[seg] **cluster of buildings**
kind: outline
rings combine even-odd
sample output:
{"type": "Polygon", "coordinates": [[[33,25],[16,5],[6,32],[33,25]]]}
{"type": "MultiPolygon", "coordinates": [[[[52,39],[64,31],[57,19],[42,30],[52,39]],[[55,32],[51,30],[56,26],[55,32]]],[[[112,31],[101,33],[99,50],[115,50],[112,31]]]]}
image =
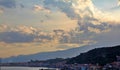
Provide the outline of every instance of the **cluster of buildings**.
{"type": "Polygon", "coordinates": [[[65,64],[64,62],[61,62],[57,63],[53,64],[55,63],[51,64],[47,63],[29,63],[31,64],[27,63],[19,63],[15,64],[17,63],[6,64],[4,65],[13,66],[26,66],[33,67],[31,66],[36,67],[43,67],[54,68],[58,68],[60,70],[120,70],[120,62],[115,62],[108,64],[107,64],[103,66],[88,64],[75,64],[77,63],[73,64],[65,64]]]}
{"type": "Polygon", "coordinates": [[[36,67],[43,67],[54,68],[58,68],[58,70],[120,70],[120,56],[117,56],[117,61],[115,62],[109,63],[103,66],[99,66],[97,63],[96,65],[90,64],[76,64],[78,63],[70,64],[66,64],[66,61],[64,61],[56,63],[43,62],[41,61],[35,62],[31,62],[17,63],[7,63],[2,65],[5,66],[3,65],[7,66],[5,65],[10,66],[23,66],[36,67]]]}
{"type": "Polygon", "coordinates": [[[61,70],[120,70],[120,62],[112,62],[114,63],[107,64],[103,66],[96,65],[88,64],[77,64],[67,65],[61,68],[61,70]]]}

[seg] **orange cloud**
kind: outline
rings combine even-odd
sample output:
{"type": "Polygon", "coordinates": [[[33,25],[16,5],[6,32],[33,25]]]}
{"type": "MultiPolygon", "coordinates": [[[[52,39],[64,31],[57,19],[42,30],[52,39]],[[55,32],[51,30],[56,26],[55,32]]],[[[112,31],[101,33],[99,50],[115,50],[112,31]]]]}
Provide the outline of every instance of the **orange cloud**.
{"type": "Polygon", "coordinates": [[[17,32],[20,32],[28,34],[34,34],[35,31],[36,33],[37,29],[36,28],[24,26],[19,26],[17,30],[19,31],[17,32]]]}
{"type": "Polygon", "coordinates": [[[8,26],[3,24],[0,24],[0,32],[6,32],[4,31],[8,30],[8,26]]]}

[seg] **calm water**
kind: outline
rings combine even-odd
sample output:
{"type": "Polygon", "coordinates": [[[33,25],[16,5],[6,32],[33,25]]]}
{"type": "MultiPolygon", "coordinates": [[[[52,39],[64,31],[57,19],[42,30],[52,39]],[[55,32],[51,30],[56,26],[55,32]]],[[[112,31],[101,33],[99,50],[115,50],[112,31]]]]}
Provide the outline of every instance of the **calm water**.
{"type": "MultiPolygon", "coordinates": [[[[1,70],[36,70],[43,69],[47,69],[49,68],[41,67],[1,67],[1,70]]],[[[60,70],[58,69],[49,69],[52,70],[60,70]]]]}

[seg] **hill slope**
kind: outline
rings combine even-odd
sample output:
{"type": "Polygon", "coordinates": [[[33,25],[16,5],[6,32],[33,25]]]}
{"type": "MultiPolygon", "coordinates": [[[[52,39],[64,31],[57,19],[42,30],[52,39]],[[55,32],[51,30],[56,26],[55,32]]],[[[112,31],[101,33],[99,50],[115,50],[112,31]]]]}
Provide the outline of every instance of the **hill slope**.
{"type": "Polygon", "coordinates": [[[74,63],[87,64],[92,63],[93,64],[97,64],[97,63],[101,65],[105,65],[106,63],[110,63],[116,61],[117,60],[116,56],[120,56],[120,46],[114,46],[116,47],[111,47],[99,48],[91,50],[85,53],[82,53],[79,55],[70,59],[67,63],[71,63],[69,64],[74,63]]]}

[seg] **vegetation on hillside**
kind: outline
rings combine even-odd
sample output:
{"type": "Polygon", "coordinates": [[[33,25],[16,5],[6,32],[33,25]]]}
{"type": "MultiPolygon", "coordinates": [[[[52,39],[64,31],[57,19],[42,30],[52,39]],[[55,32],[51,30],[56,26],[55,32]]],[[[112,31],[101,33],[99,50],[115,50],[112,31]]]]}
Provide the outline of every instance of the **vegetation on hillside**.
{"type": "Polygon", "coordinates": [[[67,61],[67,64],[72,64],[76,63],[83,64],[94,64],[105,65],[105,64],[113,62],[118,60],[117,59],[116,56],[120,56],[120,46],[115,46],[113,47],[108,47],[100,48],[96,48],[85,53],[81,53],[81,54],[75,57],[74,57],[67,61]]]}

